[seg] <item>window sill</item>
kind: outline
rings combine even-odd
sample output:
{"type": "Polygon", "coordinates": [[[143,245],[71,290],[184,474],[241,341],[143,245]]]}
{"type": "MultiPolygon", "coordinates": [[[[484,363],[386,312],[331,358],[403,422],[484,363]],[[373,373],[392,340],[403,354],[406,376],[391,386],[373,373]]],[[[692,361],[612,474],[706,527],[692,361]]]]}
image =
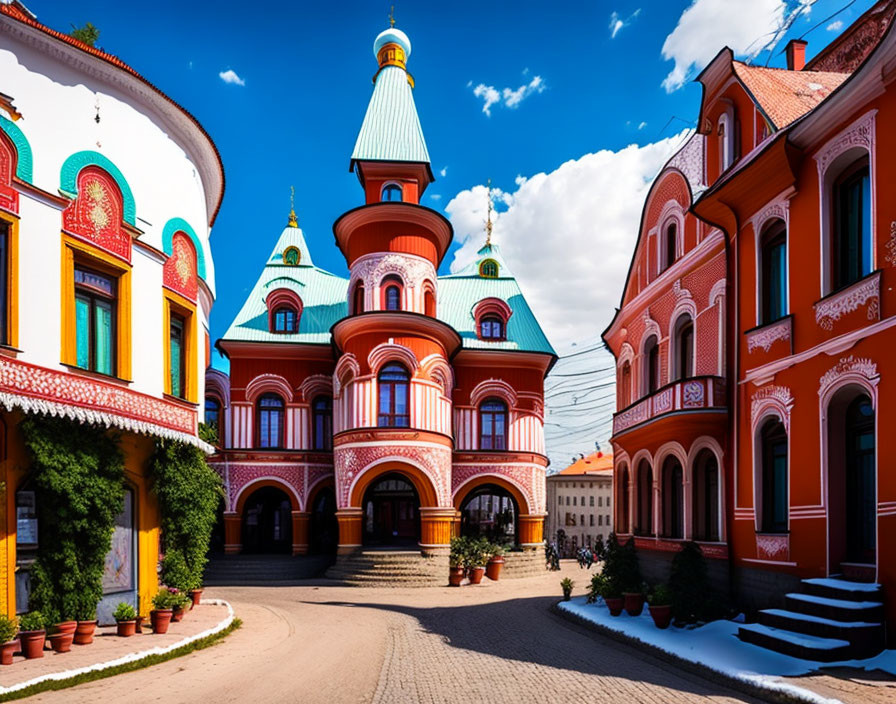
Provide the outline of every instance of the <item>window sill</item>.
{"type": "Polygon", "coordinates": [[[752,353],[756,350],[761,349],[767,353],[775,343],[779,341],[790,342],[792,338],[792,314],[788,314],[774,321],[757,326],[744,332],[747,343],[748,353],[752,353]]]}
{"type": "Polygon", "coordinates": [[[171,394],[163,393],[163,396],[165,400],[187,407],[194,409],[198,408],[199,404],[171,394]]]}
{"type": "Polygon", "coordinates": [[[82,376],[122,386],[127,387],[133,383],[133,380],[124,379],[111,375],[82,368],[76,365],[62,363],[62,365],[72,373],[82,376]]]}
{"type": "Polygon", "coordinates": [[[857,281],[830,293],[815,302],[814,306],[816,323],[824,330],[831,331],[835,322],[839,321],[843,316],[855,312],[864,305],[867,309],[867,321],[875,321],[880,319],[880,292],[881,270],[876,270],[857,281]]]}
{"type": "Polygon", "coordinates": [[[0,344],[0,355],[1,355],[13,358],[17,358],[18,355],[23,352],[22,350],[5,344],[0,344]]]}

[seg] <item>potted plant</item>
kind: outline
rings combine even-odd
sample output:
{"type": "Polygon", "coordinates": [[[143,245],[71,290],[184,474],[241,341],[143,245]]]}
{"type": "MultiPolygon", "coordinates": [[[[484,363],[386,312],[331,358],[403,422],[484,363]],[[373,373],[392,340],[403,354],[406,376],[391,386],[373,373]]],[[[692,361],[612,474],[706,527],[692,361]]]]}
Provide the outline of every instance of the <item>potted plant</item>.
{"type": "Polygon", "coordinates": [[[200,605],[201,597],[204,591],[202,587],[190,589],[188,593],[191,600],[191,604],[190,609],[200,605]]]}
{"type": "Polygon", "coordinates": [[[672,616],[672,594],[670,589],[664,584],[660,584],[656,586],[648,597],[649,611],[657,628],[661,629],[665,629],[669,627],[672,616]]]}
{"type": "Polygon", "coordinates": [[[571,597],[571,593],[574,586],[574,582],[568,577],[561,580],[561,586],[563,594],[563,601],[569,601],[571,597]]]}
{"type": "Polygon", "coordinates": [[[53,651],[58,653],[69,652],[74,639],[77,621],[72,620],[68,620],[57,623],[49,629],[47,638],[53,651]]]}
{"type": "Polygon", "coordinates": [[[19,651],[20,647],[20,642],[16,637],[18,630],[18,624],[16,619],[8,617],[4,615],[0,615],[0,664],[5,665],[10,665],[13,661],[13,654],[19,651]]]}
{"type": "Polygon", "coordinates": [[[29,659],[42,658],[43,654],[46,637],[46,633],[43,615],[38,611],[32,611],[22,616],[19,620],[19,639],[21,643],[21,650],[25,658],[29,659]]]}
{"type": "Polygon", "coordinates": [[[485,550],[486,541],[482,539],[471,540],[466,555],[465,565],[467,569],[470,584],[480,584],[485,572],[486,553],[485,550]]]}
{"type": "Polygon", "coordinates": [[[135,634],[136,630],[136,622],[137,614],[135,608],[130,604],[126,602],[120,602],[113,613],[113,617],[117,624],[117,635],[123,637],[129,637],[135,634]]]}
{"type": "Polygon", "coordinates": [[[449,557],[449,586],[459,587],[462,583],[465,571],[464,566],[464,562],[467,542],[466,538],[457,536],[451,539],[449,557]]]}
{"type": "Polygon", "coordinates": [[[486,575],[490,580],[497,581],[501,572],[503,566],[505,562],[504,556],[505,548],[497,544],[490,544],[490,557],[486,566],[486,575]]]}
{"type": "Polygon", "coordinates": [[[169,591],[174,595],[175,599],[172,611],[172,622],[180,622],[183,618],[187,610],[187,606],[191,601],[190,597],[175,588],[169,588],[169,591]]]}
{"type": "Polygon", "coordinates": [[[172,619],[173,611],[174,606],[179,602],[176,595],[171,593],[167,588],[162,588],[152,599],[152,604],[154,608],[150,611],[150,618],[153,631],[156,634],[162,634],[166,633],[172,619]]]}
{"type": "Polygon", "coordinates": [[[51,631],[53,634],[64,633],[70,633],[74,635],[78,622],[72,619],[59,622],[53,625],[51,631]]]}
{"type": "Polygon", "coordinates": [[[637,589],[631,589],[623,592],[624,606],[625,610],[630,616],[635,617],[639,616],[642,612],[645,599],[644,587],[637,589]]]}
{"type": "Polygon", "coordinates": [[[603,584],[601,588],[601,595],[610,612],[611,616],[620,616],[624,605],[624,599],[614,580],[607,579],[603,584]]]}
{"type": "Polygon", "coordinates": [[[87,645],[93,642],[94,635],[97,624],[96,615],[96,609],[95,605],[91,608],[86,608],[78,616],[76,628],[74,634],[74,643],[78,645],[87,645]]]}

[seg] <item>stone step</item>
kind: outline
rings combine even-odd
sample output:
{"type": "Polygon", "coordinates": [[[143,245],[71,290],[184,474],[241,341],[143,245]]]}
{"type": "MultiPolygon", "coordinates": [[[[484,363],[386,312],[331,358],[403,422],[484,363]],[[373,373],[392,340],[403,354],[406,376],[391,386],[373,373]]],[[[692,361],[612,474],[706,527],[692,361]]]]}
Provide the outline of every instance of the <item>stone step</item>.
{"type": "Polygon", "coordinates": [[[840,639],[823,638],[771,627],[758,623],[744,625],[739,628],[738,635],[742,641],[754,644],[783,654],[802,659],[821,662],[834,662],[851,658],[851,650],[849,641],[840,639]]]}
{"type": "Polygon", "coordinates": [[[800,593],[790,593],[785,596],[785,605],[787,610],[842,622],[882,622],[884,618],[883,604],[876,601],[858,601],[832,598],[800,593]]]}
{"type": "Polygon", "coordinates": [[[822,638],[844,640],[849,642],[852,648],[851,657],[858,659],[871,657],[879,653],[885,646],[885,630],[882,623],[856,621],[846,622],[780,609],[769,609],[758,612],[759,624],[770,627],[822,638]]]}
{"type": "Polygon", "coordinates": [[[803,591],[808,594],[823,597],[851,601],[884,602],[884,591],[880,584],[864,582],[858,582],[830,577],[828,578],[819,578],[805,579],[801,581],[803,591]]]}

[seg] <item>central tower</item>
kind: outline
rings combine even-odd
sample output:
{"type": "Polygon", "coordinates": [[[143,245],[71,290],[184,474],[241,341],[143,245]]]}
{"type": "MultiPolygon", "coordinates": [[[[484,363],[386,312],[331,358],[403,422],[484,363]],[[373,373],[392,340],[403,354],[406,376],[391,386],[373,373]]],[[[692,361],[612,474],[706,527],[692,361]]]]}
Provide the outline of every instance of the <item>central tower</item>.
{"type": "Polygon", "coordinates": [[[433,178],[429,156],[413,97],[413,79],[406,70],[412,44],[405,33],[393,27],[378,35],[373,47],[378,63],[373,92],[350,160],[364,192],[364,204],[343,214],[334,225],[335,238],[349,266],[348,314],[332,328],[337,360],[334,376],[334,460],[340,533],[339,552],[350,553],[364,544],[418,544],[424,552],[438,552],[449,544],[455,512],[451,500],[452,406],[453,372],[448,361],[462,342],[454,328],[437,319],[437,269],[451,244],[453,233],[449,222],[440,214],[419,204],[420,197],[433,178]]]}

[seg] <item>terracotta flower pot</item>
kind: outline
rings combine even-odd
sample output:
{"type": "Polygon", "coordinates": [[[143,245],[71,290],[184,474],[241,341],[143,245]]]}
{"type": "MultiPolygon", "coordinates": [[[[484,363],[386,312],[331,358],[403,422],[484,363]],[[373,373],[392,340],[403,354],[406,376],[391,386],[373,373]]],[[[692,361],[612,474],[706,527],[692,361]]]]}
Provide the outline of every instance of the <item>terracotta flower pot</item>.
{"type": "Polygon", "coordinates": [[[87,621],[78,621],[74,634],[74,643],[78,645],[86,645],[92,643],[97,623],[96,619],[87,621]]]}
{"type": "Polygon", "coordinates": [[[172,622],[179,622],[184,618],[185,611],[182,607],[178,607],[172,610],[172,622]]]}
{"type": "Polygon", "coordinates": [[[156,634],[163,634],[167,632],[172,619],[173,611],[170,609],[164,609],[162,610],[152,610],[150,613],[150,618],[153,631],[156,634]]]}
{"type": "Polygon", "coordinates": [[[449,567],[449,586],[459,587],[462,583],[464,576],[464,567],[449,567]]]}
{"type": "Polygon", "coordinates": [[[635,617],[639,616],[643,612],[644,598],[644,594],[640,592],[635,593],[631,592],[623,593],[624,603],[624,608],[629,615],[635,617]]]}
{"type": "Polygon", "coordinates": [[[133,636],[136,632],[136,620],[127,620],[123,621],[117,621],[117,635],[121,637],[128,637],[133,636]]]}
{"type": "Polygon", "coordinates": [[[19,639],[21,643],[21,651],[25,658],[32,659],[43,657],[44,647],[46,636],[46,630],[41,630],[37,631],[25,631],[19,633],[19,639]]]}
{"type": "Polygon", "coordinates": [[[480,584],[484,575],[485,571],[484,567],[478,566],[480,567],[474,567],[469,570],[469,578],[471,584],[480,584]]]}
{"type": "Polygon", "coordinates": [[[147,618],[143,616],[137,616],[135,620],[135,631],[138,635],[143,633],[143,623],[147,618]]]}
{"type": "Polygon", "coordinates": [[[668,628],[671,622],[672,614],[672,609],[671,605],[651,605],[648,607],[650,613],[657,628],[662,629],[668,628]]]}
{"type": "Polygon", "coordinates": [[[499,556],[494,556],[488,562],[486,568],[486,576],[493,581],[497,581],[505,562],[504,558],[499,556]]]}
{"type": "Polygon", "coordinates": [[[621,597],[604,597],[604,601],[609,609],[611,616],[619,616],[622,611],[624,603],[624,598],[620,596],[621,597]]]}
{"type": "Polygon", "coordinates": [[[55,624],[52,629],[52,633],[74,633],[76,629],[78,622],[74,620],[70,620],[55,624]]]}
{"type": "Polygon", "coordinates": [[[59,653],[69,652],[74,638],[74,632],[60,632],[47,636],[53,651],[59,653]]]}
{"type": "Polygon", "coordinates": [[[195,607],[200,605],[201,596],[202,596],[204,589],[200,588],[198,589],[194,589],[189,592],[189,596],[190,596],[192,600],[191,609],[195,607]]]}
{"type": "Polygon", "coordinates": [[[0,645],[0,665],[11,665],[13,662],[13,655],[20,650],[20,643],[19,639],[14,639],[0,645]]]}

